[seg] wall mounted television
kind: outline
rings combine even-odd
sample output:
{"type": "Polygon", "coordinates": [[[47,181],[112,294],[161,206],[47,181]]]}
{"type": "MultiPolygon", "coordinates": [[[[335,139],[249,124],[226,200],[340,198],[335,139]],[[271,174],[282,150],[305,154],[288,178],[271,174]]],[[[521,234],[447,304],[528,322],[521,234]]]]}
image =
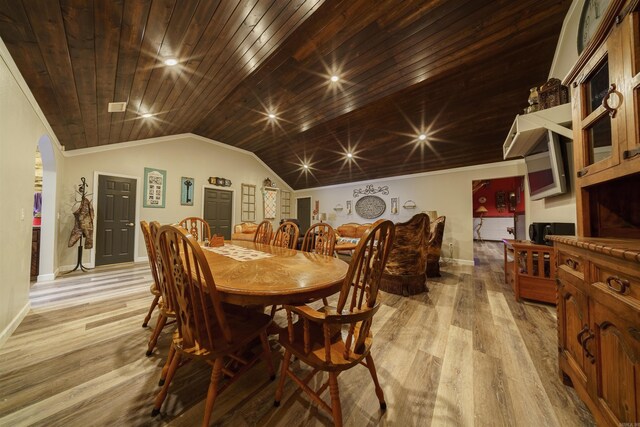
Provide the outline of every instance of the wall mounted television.
{"type": "Polygon", "coordinates": [[[527,168],[527,175],[529,184],[530,200],[537,200],[565,193],[567,190],[567,180],[565,175],[564,164],[558,134],[549,130],[544,135],[529,152],[525,157],[525,161],[527,168]]]}

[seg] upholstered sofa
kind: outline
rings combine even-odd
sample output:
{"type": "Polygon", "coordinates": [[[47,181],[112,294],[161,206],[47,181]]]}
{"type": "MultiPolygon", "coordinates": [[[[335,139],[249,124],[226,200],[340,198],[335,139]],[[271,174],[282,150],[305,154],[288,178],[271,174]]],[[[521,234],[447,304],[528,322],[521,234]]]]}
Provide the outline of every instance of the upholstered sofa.
{"type": "Polygon", "coordinates": [[[431,223],[431,235],[429,241],[427,259],[427,266],[426,271],[427,277],[440,277],[439,261],[440,259],[444,231],[446,218],[445,216],[440,216],[431,223]]]}
{"type": "Polygon", "coordinates": [[[237,224],[234,228],[232,236],[232,240],[238,240],[253,241],[258,225],[254,223],[250,222],[243,222],[245,223],[237,224]]]}
{"type": "Polygon", "coordinates": [[[401,295],[413,295],[427,291],[426,280],[426,272],[428,248],[430,233],[430,221],[428,216],[423,212],[412,217],[409,221],[395,224],[395,236],[393,244],[380,284],[380,290],[401,295]]]}
{"type": "Polygon", "coordinates": [[[335,249],[340,252],[345,251],[351,252],[355,247],[364,233],[372,225],[369,223],[364,224],[352,223],[346,223],[336,228],[335,230],[337,234],[336,244],[335,249]]]}

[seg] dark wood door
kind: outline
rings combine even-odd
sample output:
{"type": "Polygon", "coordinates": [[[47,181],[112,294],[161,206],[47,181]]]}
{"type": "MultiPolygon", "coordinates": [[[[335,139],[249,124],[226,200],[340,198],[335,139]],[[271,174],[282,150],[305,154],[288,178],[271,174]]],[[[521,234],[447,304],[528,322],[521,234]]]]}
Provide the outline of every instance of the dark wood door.
{"type": "Polygon", "coordinates": [[[102,265],[127,262],[132,262],[134,258],[135,217],[136,189],[136,179],[100,175],[98,181],[97,231],[96,238],[96,265],[102,265]]]}
{"type": "Polygon", "coordinates": [[[297,198],[297,218],[299,222],[300,226],[300,235],[304,235],[309,228],[311,224],[311,197],[307,197],[303,198],[297,198]]]}
{"type": "Polygon", "coordinates": [[[232,211],[233,193],[230,191],[206,188],[204,198],[204,210],[203,217],[210,227],[212,234],[222,235],[227,240],[231,240],[232,211]]]}

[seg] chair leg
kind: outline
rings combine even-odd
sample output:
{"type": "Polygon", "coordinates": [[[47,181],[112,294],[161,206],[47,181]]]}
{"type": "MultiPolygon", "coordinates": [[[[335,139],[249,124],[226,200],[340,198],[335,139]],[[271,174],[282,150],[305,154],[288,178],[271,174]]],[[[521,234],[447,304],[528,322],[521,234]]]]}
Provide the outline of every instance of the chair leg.
{"type": "Polygon", "coordinates": [[[282,365],[281,374],[275,396],[274,406],[279,407],[283,391],[284,383],[287,373],[291,359],[292,353],[288,350],[286,350],[283,359],[282,365]]]}
{"type": "Polygon", "coordinates": [[[332,403],[331,407],[334,420],[334,425],[337,427],[342,427],[342,417],[340,400],[338,387],[337,376],[337,372],[329,372],[329,383],[331,402],[332,403]]]}
{"type": "Polygon", "coordinates": [[[167,317],[162,314],[160,314],[157,321],[156,326],[148,344],[148,349],[145,356],[151,356],[155,347],[157,343],[158,338],[167,321],[167,317]]]}
{"type": "Polygon", "coordinates": [[[143,322],[142,327],[146,328],[154,310],[158,304],[160,296],[156,295],[153,300],[151,304],[150,308],[143,322]]]}
{"type": "Polygon", "coordinates": [[[176,356],[176,351],[174,346],[172,342],[170,347],[167,359],[164,365],[161,373],[161,377],[159,381],[159,386],[163,386],[165,382],[168,371],[172,361],[173,357],[176,356]]]}
{"type": "Polygon", "coordinates": [[[366,363],[372,377],[375,387],[375,393],[379,400],[380,406],[382,411],[386,411],[386,403],[384,397],[383,391],[379,383],[373,359],[370,353],[366,357],[366,363]]]}
{"type": "Polygon", "coordinates": [[[177,369],[181,358],[180,354],[176,352],[173,358],[172,358],[170,366],[167,373],[166,380],[161,390],[157,396],[154,403],[154,407],[152,411],[152,416],[156,416],[160,411],[162,405],[167,395],[168,388],[177,369]]]}
{"type": "Polygon", "coordinates": [[[212,412],[215,401],[218,394],[218,384],[222,374],[223,363],[223,359],[224,358],[220,357],[215,360],[211,375],[206,401],[204,414],[203,425],[205,427],[209,426],[209,422],[212,412]]]}
{"type": "Polygon", "coordinates": [[[270,375],[270,379],[272,382],[275,378],[275,372],[271,356],[271,350],[269,345],[267,336],[266,332],[261,332],[260,337],[263,349],[263,357],[267,366],[268,371],[270,375]]]}
{"type": "Polygon", "coordinates": [[[275,315],[277,308],[276,304],[272,305],[270,316],[273,319],[275,315]]]}

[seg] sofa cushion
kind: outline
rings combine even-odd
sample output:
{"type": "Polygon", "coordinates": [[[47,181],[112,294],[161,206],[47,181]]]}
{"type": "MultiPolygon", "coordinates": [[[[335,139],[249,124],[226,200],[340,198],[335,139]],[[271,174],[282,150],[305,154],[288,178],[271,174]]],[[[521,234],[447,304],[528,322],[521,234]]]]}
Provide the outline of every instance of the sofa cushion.
{"type": "Polygon", "coordinates": [[[253,234],[256,232],[258,225],[259,224],[251,223],[243,223],[241,224],[242,228],[242,231],[240,232],[247,234],[253,234]]]}
{"type": "Polygon", "coordinates": [[[356,231],[357,227],[353,225],[343,225],[338,227],[338,232],[340,236],[345,237],[356,237],[356,231]]]}

